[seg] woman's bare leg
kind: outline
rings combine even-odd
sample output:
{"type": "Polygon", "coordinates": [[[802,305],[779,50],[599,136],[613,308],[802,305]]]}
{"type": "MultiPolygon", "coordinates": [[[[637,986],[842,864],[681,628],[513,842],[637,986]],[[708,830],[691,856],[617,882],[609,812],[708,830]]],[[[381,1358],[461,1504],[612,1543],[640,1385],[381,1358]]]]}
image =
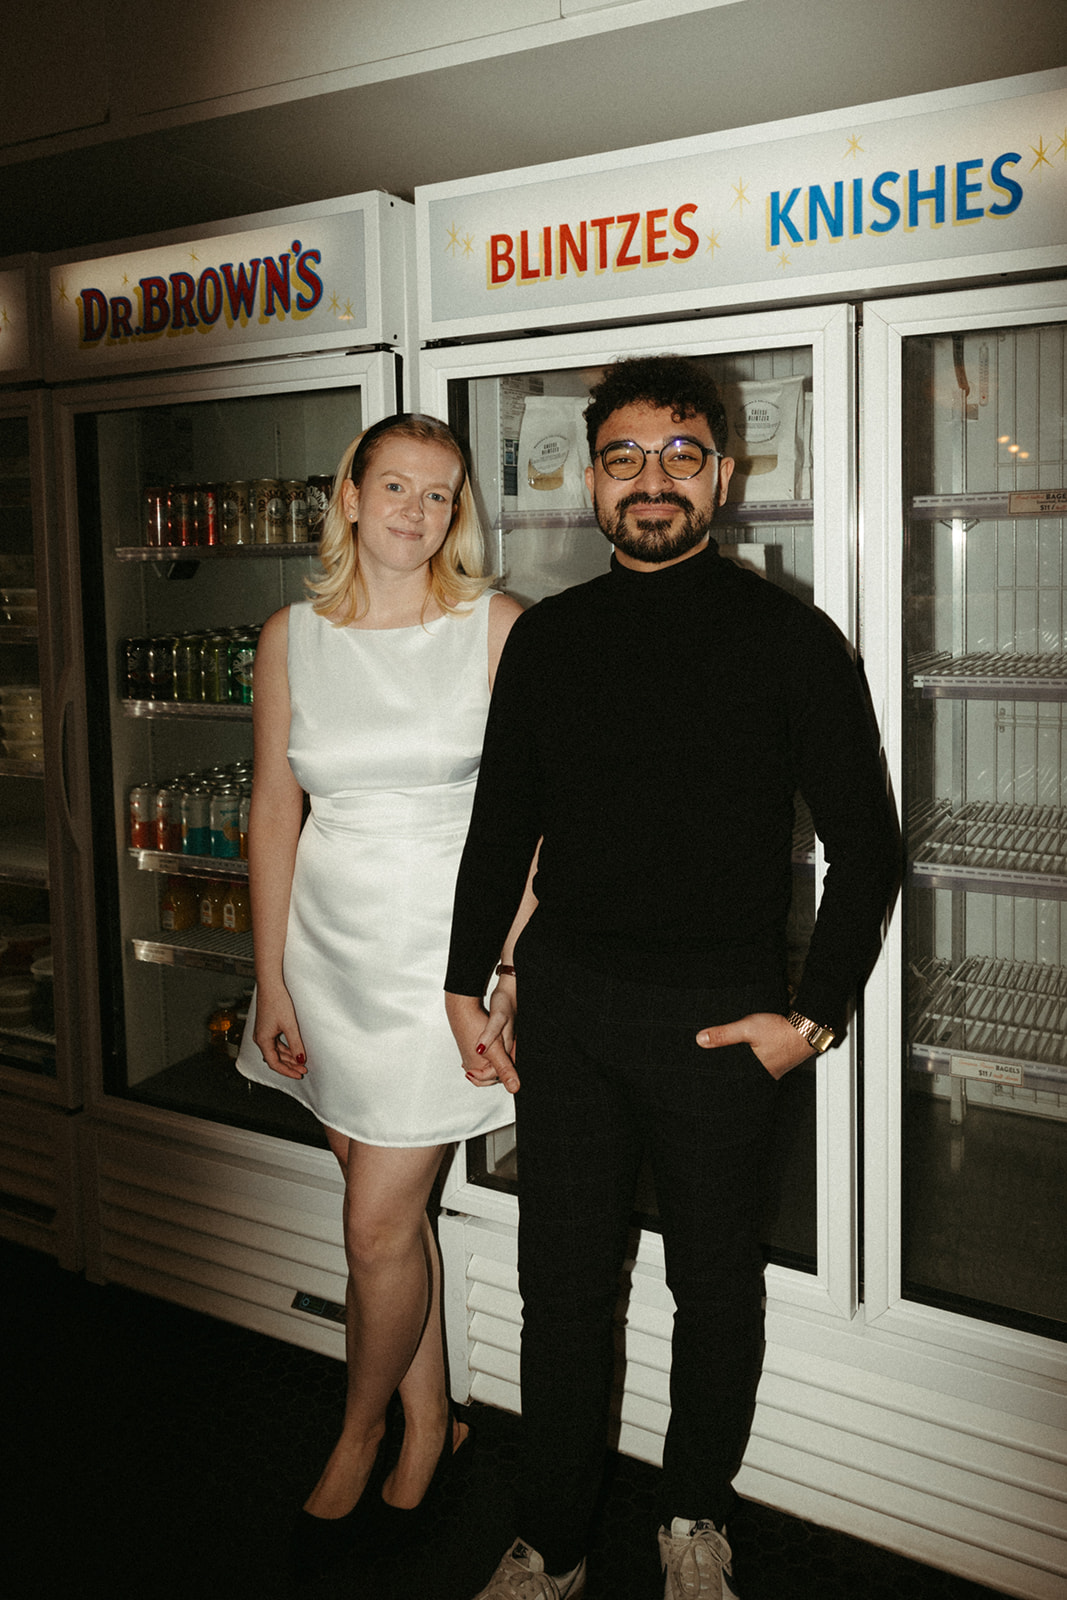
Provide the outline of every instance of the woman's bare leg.
{"type": "Polygon", "coordinates": [[[446,1413],[443,1355],[441,1349],[437,1255],[425,1211],[444,1148],[392,1149],[363,1145],[327,1129],[327,1137],[345,1175],[344,1232],[349,1275],[346,1305],[347,1398],[341,1435],[304,1508],[325,1520],[345,1515],[358,1501],[370,1475],[385,1426],[386,1407],[398,1387],[405,1406],[405,1443],[398,1472],[399,1493],[421,1497],[441,1447],[446,1413]],[[436,1428],[436,1444],[428,1470],[423,1470],[436,1428]]]}

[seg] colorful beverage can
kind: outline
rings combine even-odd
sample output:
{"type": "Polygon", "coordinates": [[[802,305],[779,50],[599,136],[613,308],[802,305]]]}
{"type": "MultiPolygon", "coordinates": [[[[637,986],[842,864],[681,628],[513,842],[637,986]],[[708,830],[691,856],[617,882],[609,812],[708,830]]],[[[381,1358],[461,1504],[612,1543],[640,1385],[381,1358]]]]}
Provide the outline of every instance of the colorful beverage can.
{"type": "Polygon", "coordinates": [[[171,784],[164,784],[156,790],[154,798],[154,810],[155,848],[163,852],[175,853],[182,851],[182,826],[181,807],[182,791],[171,784]]]}
{"type": "Polygon", "coordinates": [[[174,663],[174,699],[183,702],[193,702],[201,699],[201,663],[200,659],[201,637],[198,633],[178,637],[175,648],[174,663]]]}
{"type": "Polygon", "coordinates": [[[174,696],[174,658],[177,641],[176,636],[164,635],[150,638],[147,642],[146,661],[147,698],[156,701],[172,700],[174,696]]]}
{"type": "Polygon", "coordinates": [[[253,667],[259,632],[252,630],[238,629],[230,637],[228,643],[228,663],[229,697],[232,702],[251,705],[253,697],[253,667]]]}
{"type": "Polygon", "coordinates": [[[219,544],[221,533],[220,498],[218,486],[211,484],[200,484],[196,488],[197,504],[197,531],[199,543],[213,546],[219,544]]]}
{"type": "Polygon", "coordinates": [[[189,546],[196,542],[194,490],[187,486],[175,485],[168,490],[168,544],[174,546],[189,546]]]}
{"type": "Polygon", "coordinates": [[[235,858],[240,856],[239,825],[239,792],[235,784],[216,787],[210,797],[210,825],[211,853],[213,857],[235,858]]]}
{"type": "Polygon", "coordinates": [[[144,543],[149,547],[164,547],[169,541],[168,496],[165,487],[149,487],[144,490],[142,526],[144,543]]]}
{"type": "Polygon", "coordinates": [[[129,790],[129,822],[131,847],[138,849],[155,849],[154,807],[156,790],[155,786],[145,783],[137,783],[129,790]]]}
{"type": "Polygon", "coordinates": [[[250,501],[252,486],[245,480],[229,482],[221,486],[221,543],[231,545],[240,545],[252,542],[252,527],[250,515],[250,501]]]}
{"type": "Polygon", "coordinates": [[[252,486],[254,493],[254,513],[252,513],[254,542],[269,544],[285,543],[285,504],[280,481],[272,479],[256,480],[252,486]]]}
{"type": "Polygon", "coordinates": [[[288,480],[283,483],[282,488],[286,511],[285,535],[287,543],[303,543],[308,541],[308,493],[306,481],[288,480]]]}
{"type": "Polygon", "coordinates": [[[146,637],[126,638],[122,646],[122,659],[121,666],[125,698],[138,700],[150,698],[148,673],[148,651],[150,642],[146,637]]]}
{"type": "Polygon", "coordinates": [[[229,638],[227,633],[222,631],[202,634],[200,640],[201,701],[211,703],[226,703],[229,699],[229,638]]]}
{"type": "Polygon", "coordinates": [[[183,853],[201,856],[210,856],[210,818],[211,794],[207,785],[195,783],[183,789],[181,797],[181,825],[182,839],[181,848],[183,853]]]}
{"type": "Polygon", "coordinates": [[[313,475],[307,479],[308,531],[309,540],[316,541],[321,537],[325,517],[333,490],[333,480],[331,476],[313,475]]]}

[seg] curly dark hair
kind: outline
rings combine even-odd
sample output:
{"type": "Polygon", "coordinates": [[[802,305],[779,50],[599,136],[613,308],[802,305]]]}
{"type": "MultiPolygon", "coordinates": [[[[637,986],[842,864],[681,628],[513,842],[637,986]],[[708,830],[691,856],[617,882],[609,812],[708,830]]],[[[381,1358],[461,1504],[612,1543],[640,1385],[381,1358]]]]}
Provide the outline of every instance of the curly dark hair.
{"type": "Polygon", "coordinates": [[[602,380],[592,387],[590,403],[584,413],[591,456],[595,449],[598,431],[611,414],[622,407],[636,403],[670,410],[675,421],[680,423],[696,415],[703,416],[707,422],[716,446],[721,451],[725,451],[728,435],[726,413],[713,380],[697,361],[676,355],[626,357],[606,368],[602,380]]]}

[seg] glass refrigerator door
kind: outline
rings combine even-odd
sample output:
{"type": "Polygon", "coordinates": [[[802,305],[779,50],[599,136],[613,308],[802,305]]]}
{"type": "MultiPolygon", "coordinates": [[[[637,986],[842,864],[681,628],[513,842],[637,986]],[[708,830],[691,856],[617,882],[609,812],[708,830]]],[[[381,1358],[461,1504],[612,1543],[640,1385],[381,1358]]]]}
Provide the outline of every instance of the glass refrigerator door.
{"type": "Polygon", "coordinates": [[[328,486],[343,450],[373,415],[396,406],[392,357],[378,355],[302,362],[97,391],[73,404],[69,421],[77,475],[92,748],[111,754],[94,771],[94,805],[104,1022],[105,1093],[133,1102],[320,1144],[322,1130],[291,1097],[246,1082],[233,1066],[254,977],[244,833],[252,771],[251,666],[258,627],[278,607],[305,597],[305,580],[315,569],[316,478],[328,486]]]}
{"type": "Polygon", "coordinates": [[[1064,545],[1067,334],[1062,304],[1001,317],[975,311],[966,298],[899,341],[904,535],[901,562],[900,796],[909,845],[900,930],[902,1041],[899,1281],[903,1297],[1045,1332],[1067,1326],[1067,1267],[1063,1223],[1067,1198],[1067,607],[1064,545]]]}
{"type": "Polygon", "coordinates": [[[41,641],[48,626],[48,590],[38,570],[37,547],[44,548],[44,429],[42,396],[0,398],[0,795],[0,1079],[17,1091],[39,1089],[45,1079],[57,1093],[57,1072],[48,833],[49,798],[58,776],[46,762],[46,723],[51,714],[51,689],[41,641]]]}
{"type": "MultiPolygon", "coordinates": [[[[733,430],[727,453],[738,461],[727,504],[718,514],[716,534],[724,553],[832,614],[845,633],[853,633],[852,545],[850,536],[851,322],[847,309],[629,330],[621,337],[601,332],[471,349],[426,352],[421,389],[430,410],[447,407],[451,422],[470,442],[478,495],[501,585],[526,605],[607,570],[611,548],[597,526],[583,482],[588,456],[582,412],[591,386],[622,343],[627,353],[679,351],[704,363],[720,386],[733,430]],[[826,458],[812,448],[815,440],[832,442],[826,458]],[[824,459],[836,463],[836,476],[825,470],[824,459]]],[[[840,1051],[828,1072],[810,1062],[782,1084],[793,1105],[788,1146],[782,1149],[786,1197],[768,1243],[774,1260],[812,1274],[825,1269],[834,1253],[818,1173],[825,1179],[832,1142],[841,1139],[837,1217],[847,1231],[852,1167],[848,1139],[850,1080],[840,1051]]],[[[816,906],[816,841],[798,796],[790,954],[798,971],[803,960],[816,906]]],[[[468,1144],[467,1179],[489,1196],[513,1191],[515,1155],[511,1129],[468,1144]]],[[[848,1237],[840,1238],[835,1277],[842,1305],[851,1295],[848,1237]]],[[[656,1201],[649,1181],[639,1199],[638,1218],[655,1227],[656,1201]]]]}

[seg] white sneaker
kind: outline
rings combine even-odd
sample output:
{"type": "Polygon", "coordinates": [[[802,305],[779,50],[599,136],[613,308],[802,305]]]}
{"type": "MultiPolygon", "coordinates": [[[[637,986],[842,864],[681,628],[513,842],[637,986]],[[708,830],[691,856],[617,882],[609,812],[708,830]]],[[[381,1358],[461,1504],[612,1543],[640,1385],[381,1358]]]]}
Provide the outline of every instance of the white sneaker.
{"type": "Polygon", "coordinates": [[[479,1591],[473,1600],[580,1600],[585,1593],[586,1563],[584,1559],[576,1571],[562,1586],[558,1580],[545,1573],[543,1559],[536,1551],[517,1539],[501,1561],[486,1587],[479,1591]]]}
{"type": "Polygon", "coordinates": [[[664,1600],[739,1600],[726,1579],[732,1575],[732,1552],[723,1533],[719,1532],[711,1521],[702,1519],[694,1522],[674,1517],[670,1532],[661,1526],[658,1536],[661,1564],[665,1572],[664,1600]]]}

